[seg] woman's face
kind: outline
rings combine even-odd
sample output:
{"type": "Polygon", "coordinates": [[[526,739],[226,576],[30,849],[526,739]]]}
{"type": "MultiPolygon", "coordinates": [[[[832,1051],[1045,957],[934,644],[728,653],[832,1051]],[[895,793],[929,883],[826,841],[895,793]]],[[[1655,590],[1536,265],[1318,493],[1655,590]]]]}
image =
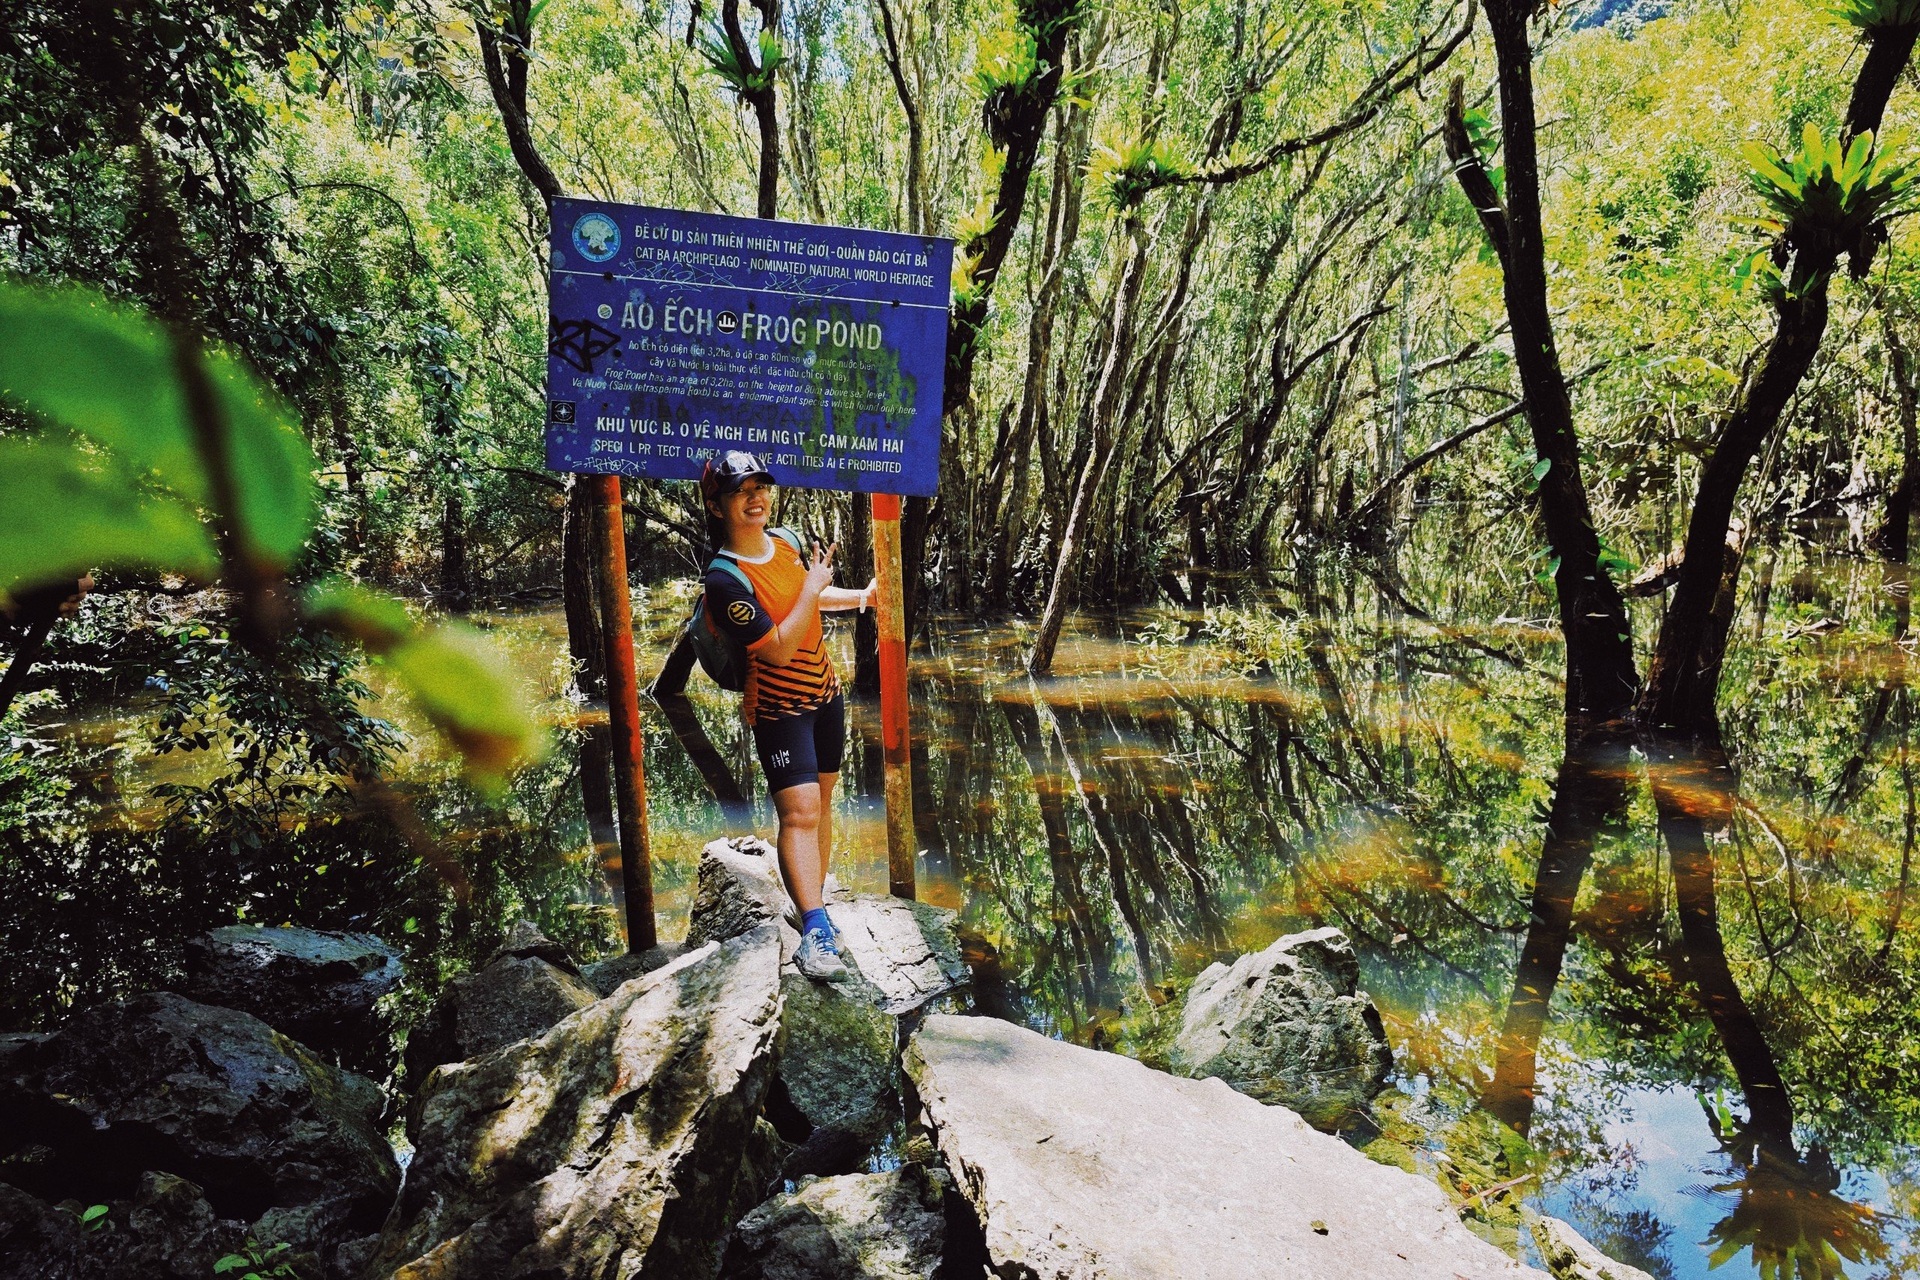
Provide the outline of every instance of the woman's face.
{"type": "Polygon", "coordinates": [[[748,478],[737,490],[718,499],[720,514],[730,530],[756,530],[764,528],[769,517],[773,487],[755,478],[748,478]]]}

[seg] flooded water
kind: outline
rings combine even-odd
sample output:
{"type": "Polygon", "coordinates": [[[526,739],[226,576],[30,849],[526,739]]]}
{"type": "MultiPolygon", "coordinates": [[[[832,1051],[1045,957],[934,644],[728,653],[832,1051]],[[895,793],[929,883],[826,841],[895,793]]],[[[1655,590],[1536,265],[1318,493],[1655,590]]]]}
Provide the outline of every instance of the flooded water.
{"type": "MultiPolygon", "coordinates": [[[[1723,698],[1729,770],[1650,760],[1631,742],[1566,754],[1551,606],[1525,583],[1487,582],[1442,563],[1385,584],[1349,564],[1319,563],[1222,608],[1076,619],[1047,682],[1023,674],[1024,624],[939,619],[913,661],[914,775],[921,897],[960,912],[977,974],[973,1006],[1075,1042],[1162,1061],[1185,986],[1204,968],[1299,929],[1334,923],[1353,937],[1395,1050],[1395,1077],[1355,1145],[1448,1184],[1477,1231],[1522,1253],[1521,1204],[1569,1219],[1608,1253],[1660,1276],[1920,1276],[1920,932],[1906,903],[1916,830],[1909,645],[1894,638],[1895,602],[1877,565],[1783,549],[1745,615],[1723,698]]],[[[11,1020],[28,1024],[169,961],[166,940],[241,903],[260,916],[405,931],[418,961],[448,973],[471,961],[502,920],[526,911],[582,952],[617,945],[617,912],[593,855],[578,796],[578,740],[594,713],[561,700],[565,632],[556,611],[483,616],[553,711],[557,749],[501,798],[475,797],[424,747],[406,756],[402,777],[475,876],[471,918],[437,909],[430,876],[371,847],[351,824],[291,834],[245,876],[211,885],[136,842],[81,839],[99,858],[45,856],[4,886],[64,924],[10,925],[8,954],[27,957],[11,1020]],[[83,946],[121,957],[75,964],[83,946]]],[[[763,834],[772,819],[733,700],[694,676],[694,736],[645,709],[652,831],[662,937],[679,937],[699,846],[745,823],[715,799],[716,766],[744,790],[763,834]]],[[[856,702],[834,869],[852,889],[885,891],[886,861],[875,709],[856,702]]],[[[158,823],[137,716],[48,729],[53,760],[120,749],[87,786],[114,799],[117,831],[158,823]]],[[[656,668],[687,601],[682,589],[644,593],[644,669],[656,668]]],[[[375,705],[405,732],[415,728],[375,685],[375,705]]],[[[1635,624],[1649,633],[1658,618],[1640,601],[1635,624]]]]}

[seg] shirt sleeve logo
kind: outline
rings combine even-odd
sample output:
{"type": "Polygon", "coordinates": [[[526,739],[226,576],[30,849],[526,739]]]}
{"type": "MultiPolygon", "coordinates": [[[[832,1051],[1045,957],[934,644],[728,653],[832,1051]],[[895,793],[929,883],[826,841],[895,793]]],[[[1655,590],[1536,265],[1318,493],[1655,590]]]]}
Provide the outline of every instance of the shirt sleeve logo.
{"type": "Polygon", "coordinates": [[[730,602],[727,607],[728,616],[736,625],[748,625],[753,619],[755,611],[753,605],[748,601],[736,599],[730,602]]]}

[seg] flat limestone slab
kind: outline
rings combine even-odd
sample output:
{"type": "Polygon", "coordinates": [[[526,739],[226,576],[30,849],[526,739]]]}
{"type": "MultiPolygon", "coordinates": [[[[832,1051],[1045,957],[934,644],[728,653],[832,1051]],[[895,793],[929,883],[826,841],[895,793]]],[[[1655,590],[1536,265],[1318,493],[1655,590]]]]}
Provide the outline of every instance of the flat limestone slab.
{"type": "Polygon", "coordinates": [[[1333,1137],[1317,1133],[1289,1109],[1257,1103],[1216,1079],[1182,1080],[1118,1055],[1071,1046],[995,1018],[930,1015],[911,1041],[905,1060],[946,1163],[980,1216],[998,1274],[1041,1280],[1350,1280],[1547,1279],[1472,1235],[1459,1221],[1438,1187],[1413,1175],[1377,1164],[1333,1137]]]}

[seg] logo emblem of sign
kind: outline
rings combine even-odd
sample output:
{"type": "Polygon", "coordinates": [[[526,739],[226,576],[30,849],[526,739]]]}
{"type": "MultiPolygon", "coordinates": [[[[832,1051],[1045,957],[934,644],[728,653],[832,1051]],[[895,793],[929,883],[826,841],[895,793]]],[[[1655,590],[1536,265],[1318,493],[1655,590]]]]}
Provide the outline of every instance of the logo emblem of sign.
{"type": "Polygon", "coordinates": [[[575,223],[571,238],[576,251],[583,257],[594,263],[605,263],[617,255],[621,242],[621,235],[615,220],[603,213],[596,211],[581,216],[575,223]]]}

